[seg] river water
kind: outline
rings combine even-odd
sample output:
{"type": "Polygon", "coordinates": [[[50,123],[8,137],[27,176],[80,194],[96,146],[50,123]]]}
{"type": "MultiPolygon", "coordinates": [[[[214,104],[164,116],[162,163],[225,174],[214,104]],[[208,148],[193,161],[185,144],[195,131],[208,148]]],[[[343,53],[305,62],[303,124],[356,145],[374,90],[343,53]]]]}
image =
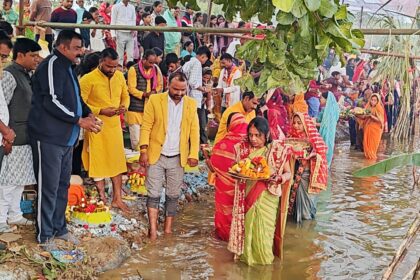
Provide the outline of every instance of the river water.
{"type": "MultiPolygon", "coordinates": [[[[313,221],[305,221],[301,226],[289,221],[286,230],[283,261],[276,259],[274,265],[249,267],[242,263],[234,262],[231,254],[226,249],[227,244],[214,238],[213,233],[213,205],[212,198],[202,202],[189,204],[176,221],[174,237],[160,237],[156,243],[148,244],[136,253],[119,269],[102,274],[101,279],[183,279],[267,279],[380,279],[385,269],[391,260],[413,220],[419,212],[418,204],[419,192],[412,189],[412,168],[402,168],[380,177],[360,179],[351,176],[352,172],[370,164],[361,153],[350,150],[348,142],[337,143],[333,165],[331,171],[329,188],[319,197],[317,218],[313,221]]],[[[402,279],[420,257],[420,240],[418,237],[404,263],[396,272],[393,279],[402,279]]],[[[380,148],[380,159],[386,158],[390,155],[399,153],[400,147],[390,146],[385,139],[380,148]]]]}

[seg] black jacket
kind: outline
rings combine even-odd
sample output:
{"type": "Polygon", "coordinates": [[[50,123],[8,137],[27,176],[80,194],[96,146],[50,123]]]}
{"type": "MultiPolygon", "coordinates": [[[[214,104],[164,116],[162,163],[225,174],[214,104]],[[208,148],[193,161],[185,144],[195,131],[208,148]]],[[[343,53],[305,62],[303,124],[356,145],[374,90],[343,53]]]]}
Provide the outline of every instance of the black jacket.
{"type": "Polygon", "coordinates": [[[78,122],[81,116],[86,117],[91,111],[83,101],[80,95],[80,89],[77,77],[72,67],[72,62],[55,49],[47,58],[42,61],[36,70],[32,78],[32,88],[33,94],[28,126],[29,130],[29,134],[32,139],[52,144],[64,146],[73,146],[78,139],[80,129],[78,122]]]}

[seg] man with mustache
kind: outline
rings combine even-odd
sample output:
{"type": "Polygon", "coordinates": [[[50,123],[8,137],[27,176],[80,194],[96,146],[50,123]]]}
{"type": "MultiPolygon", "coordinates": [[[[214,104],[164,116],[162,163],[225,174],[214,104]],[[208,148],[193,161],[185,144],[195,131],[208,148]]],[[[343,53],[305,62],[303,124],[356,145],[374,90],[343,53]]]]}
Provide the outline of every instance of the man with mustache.
{"type": "Polygon", "coordinates": [[[80,96],[80,89],[76,74],[72,66],[78,62],[83,52],[82,39],[79,33],[69,30],[62,30],[56,40],[56,47],[51,54],[40,63],[35,72],[32,79],[32,89],[33,93],[31,107],[28,119],[28,128],[34,159],[34,168],[38,184],[38,207],[37,220],[38,232],[37,239],[47,251],[56,250],[55,238],[65,240],[77,244],[78,242],[73,236],[69,234],[66,225],[65,212],[67,205],[72,163],[73,148],[79,137],[80,128],[95,132],[99,132],[101,128],[80,96]]]}
{"type": "Polygon", "coordinates": [[[126,82],[123,73],[117,70],[119,62],[119,57],[116,51],[110,47],[101,52],[100,64],[97,69],[85,75],[80,79],[81,93],[83,101],[89,106],[95,116],[103,122],[103,127],[100,133],[96,134],[90,132],[86,132],[83,146],[82,159],[84,167],[88,172],[89,176],[93,178],[100,194],[101,199],[106,203],[105,188],[104,178],[111,178],[113,186],[113,194],[112,207],[125,211],[129,210],[122,200],[121,192],[122,184],[122,173],[127,171],[125,156],[122,130],[119,115],[125,112],[129,105],[130,101],[126,82]]]}
{"type": "Polygon", "coordinates": [[[11,142],[5,142],[6,155],[1,165],[0,176],[0,232],[11,231],[10,225],[33,225],[33,222],[23,217],[20,207],[21,198],[25,185],[32,185],[36,184],[35,176],[33,168],[33,156],[27,133],[28,114],[31,107],[32,90],[31,87],[31,75],[33,70],[35,70],[41,60],[39,54],[41,47],[33,40],[26,38],[18,38],[13,47],[13,62],[5,68],[1,82],[10,117],[9,124],[10,128],[16,133],[16,138],[11,142]]]}

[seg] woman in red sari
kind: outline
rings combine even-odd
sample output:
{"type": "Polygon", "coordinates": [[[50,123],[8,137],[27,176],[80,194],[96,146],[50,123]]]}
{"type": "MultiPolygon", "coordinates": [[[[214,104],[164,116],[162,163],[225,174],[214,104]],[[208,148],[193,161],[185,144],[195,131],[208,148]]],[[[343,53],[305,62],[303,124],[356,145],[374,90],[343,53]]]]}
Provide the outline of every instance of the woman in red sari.
{"type": "Polygon", "coordinates": [[[217,236],[222,240],[228,241],[232,218],[232,210],[234,197],[235,179],[234,179],[228,175],[228,169],[235,163],[235,157],[234,146],[245,138],[247,129],[247,123],[243,115],[239,113],[232,113],[228,119],[228,134],[212,148],[211,167],[216,174],[215,185],[215,227],[217,236]]]}

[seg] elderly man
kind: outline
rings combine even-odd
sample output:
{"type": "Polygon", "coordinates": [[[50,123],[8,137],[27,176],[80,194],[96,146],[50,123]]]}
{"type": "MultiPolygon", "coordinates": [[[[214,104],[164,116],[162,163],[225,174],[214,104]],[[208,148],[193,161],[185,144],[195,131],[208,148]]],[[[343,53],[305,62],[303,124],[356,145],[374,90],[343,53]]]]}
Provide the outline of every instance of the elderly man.
{"type": "Polygon", "coordinates": [[[118,54],[111,48],[107,48],[101,52],[100,64],[98,68],[83,76],[80,81],[81,91],[82,98],[92,111],[94,115],[103,122],[103,128],[101,132],[97,134],[89,132],[85,134],[82,156],[83,164],[89,175],[96,183],[102,200],[106,203],[104,178],[111,178],[113,186],[113,194],[112,207],[119,208],[124,211],[128,211],[127,206],[123,203],[121,194],[122,182],[122,173],[127,172],[122,131],[119,115],[125,112],[129,105],[129,99],[128,90],[123,73],[117,70],[118,64],[118,54]]]}
{"type": "Polygon", "coordinates": [[[195,100],[186,96],[187,88],[187,79],[184,73],[178,72],[171,75],[169,79],[169,89],[167,93],[152,95],[146,104],[140,138],[140,162],[144,167],[148,167],[147,172],[146,186],[148,191],[147,206],[150,226],[149,233],[151,240],[155,240],[157,236],[157,225],[161,192],[165,182],[166,190],[166,203],[164,233],[172,234],[172,224],[177,211],[178,200],[183,180],[184,168],[187,164],[193,168],[198,165],[199,138],[199,125],[196,110],[197,106],[195,100]]]}
{"type": "Polygon", "coordinates": [[[38,183],[38,213],[37,218],[38,232],[37,241],[43,244],[46,250],[52,250],[56,249],[54,238],[63,239],[75,243],[79,242],[67,232],[65,213],[68,200],[68,187],[70,183],[73,147],[78,140],[80,128],[95,132],[99,131],[100,127],[89,109],[81,99],[78,80],[72,66],[79,60],[83,52],[82,39],[79,33],[69,30],[62,30],[56,41],[56,48],[53,53],[41,62],[34,74],[32,81],[32,89],[33,95],[28,120],[28,129],[34,157],[34,168],[38,183]]]}

